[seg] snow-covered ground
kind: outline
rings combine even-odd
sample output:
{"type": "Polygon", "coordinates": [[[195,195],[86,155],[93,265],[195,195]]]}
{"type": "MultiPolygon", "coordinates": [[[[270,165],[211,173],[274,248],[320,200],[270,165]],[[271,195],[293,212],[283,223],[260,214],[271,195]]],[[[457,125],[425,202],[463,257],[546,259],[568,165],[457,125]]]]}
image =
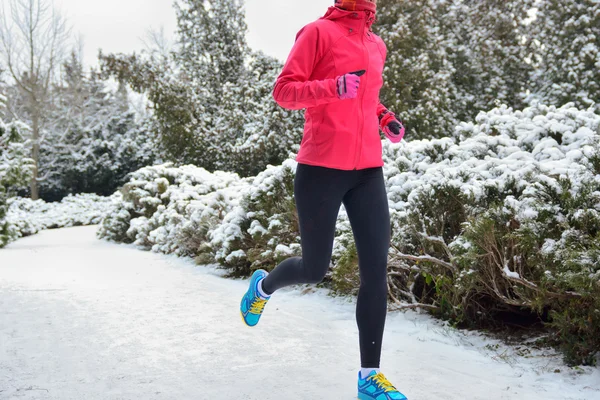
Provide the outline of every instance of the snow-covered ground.
{"type": "MultiPolygon", "coordinates": [[[[0,399],[164,399],[349,400],[354,398],[358,356],[357,335],[353,304],[346,300],[329,298],[323,291],[303,295],[299,289],[279,291],[269,304],[259,326],[252,329],[241,324],[238,306],[240,297],[246,288],[246,282],[222,278],[216,269],[194,266],[191,261],[138,250],[129,245],[117,245],[95,239],[96,226],[46,231],[20,240],[0,251],[0,399]]],[[[550,353],[525,358],[515,350],[476,335],[457,332],[426,316],[410,312],[389,314],[384,343],[383,372],[412,400],[464,399],[583,400],[600,399],[600,368],[576,370],[566,368],[550,353]]]]}

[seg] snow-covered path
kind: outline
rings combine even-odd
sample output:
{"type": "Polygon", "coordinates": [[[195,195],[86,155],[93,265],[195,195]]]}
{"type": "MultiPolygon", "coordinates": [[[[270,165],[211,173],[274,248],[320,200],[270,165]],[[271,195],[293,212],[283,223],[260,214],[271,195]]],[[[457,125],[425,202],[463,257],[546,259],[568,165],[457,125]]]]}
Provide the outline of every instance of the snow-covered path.
{"type": "MultiPolygon", "coordinates": [[[[114,399],[164,399],[349,400],[354,398],[358,356],[357,335],[353,305],[347,301],[329,298],[321,292],[303,295],[297,290],[282,291],[272,299],[259,326],[253,329],[243,326],[237,308],[247,282],[224,279],[212,268],[195,266],[190,261],[137,250],[130,246],[110,244],[95,238],[96,227],[79,227],[44,232],[18,241],[0,251],[0,399],[71,399],[75,400],[114,399]]],[[[497,342],[453,331],[425,316],[412,313],[390,313],[387,324],[382,368],[389,378],[413,400],[459,399],[589,400],[600,399],[600,369],[585,369],[579,374],[561,366],[561,373],[553,373],[558,364],[555,357],[523,359],[501,345],[499,350],[490,350],[497,342]]]]}

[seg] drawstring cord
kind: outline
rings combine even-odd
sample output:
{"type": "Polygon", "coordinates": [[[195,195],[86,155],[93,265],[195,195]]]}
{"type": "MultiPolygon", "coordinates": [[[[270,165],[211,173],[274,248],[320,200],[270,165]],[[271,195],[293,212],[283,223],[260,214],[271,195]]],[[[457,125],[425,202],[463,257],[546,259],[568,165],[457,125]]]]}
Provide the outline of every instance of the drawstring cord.
{"type": "Polygon", "coordinates": [[[367,17],[367,21],[366,21],[369,31],[371,31],[371,28],[374,23],[375,23],[376,19],[376,13],[366,10],[367,17]]]}

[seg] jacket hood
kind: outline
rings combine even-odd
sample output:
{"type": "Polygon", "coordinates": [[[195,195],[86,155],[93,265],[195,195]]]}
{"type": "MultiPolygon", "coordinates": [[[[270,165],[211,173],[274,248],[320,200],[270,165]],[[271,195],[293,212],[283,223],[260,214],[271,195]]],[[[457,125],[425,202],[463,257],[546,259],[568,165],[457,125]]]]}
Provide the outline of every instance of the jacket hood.
{"type": "Polygon", "coordinates": [[[353,11],[345,10],[335,6],[330,6],[324,16],[319,19],[338,20],[348,18],[352,18],[357,15],[366,15],[367,28],[370,28],[376,19],[376,13],[369,11],[364,10],[362,11],[353,11]]]}

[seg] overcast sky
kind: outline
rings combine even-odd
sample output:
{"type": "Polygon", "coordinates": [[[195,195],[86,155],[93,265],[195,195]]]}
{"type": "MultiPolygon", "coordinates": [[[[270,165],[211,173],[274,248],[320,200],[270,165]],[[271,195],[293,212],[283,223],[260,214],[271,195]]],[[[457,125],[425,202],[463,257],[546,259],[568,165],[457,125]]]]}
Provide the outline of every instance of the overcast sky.
{"type": "MultiPolygon", "coordinates": [[[[165,32],[172,39],[176,26],[175,13],[172,5],[174,0],[54,0],[56,5],[68,19],[72,26],[74,34],[81,34],[84,45],[84,58],[86,65],[95,64],[99,47],[106,53],[119,52],[129,53],[143,48],[142,39],[149,27],[158,29],[162,26],[165,32]]],[[[324,14],[328,6],[332,4],[334,0],[246,0],[247,23],[249,28],[248,43],[252,48],[261,50],[284,61],[293,44],[296,33],[301,27],[324,14]]]]}

